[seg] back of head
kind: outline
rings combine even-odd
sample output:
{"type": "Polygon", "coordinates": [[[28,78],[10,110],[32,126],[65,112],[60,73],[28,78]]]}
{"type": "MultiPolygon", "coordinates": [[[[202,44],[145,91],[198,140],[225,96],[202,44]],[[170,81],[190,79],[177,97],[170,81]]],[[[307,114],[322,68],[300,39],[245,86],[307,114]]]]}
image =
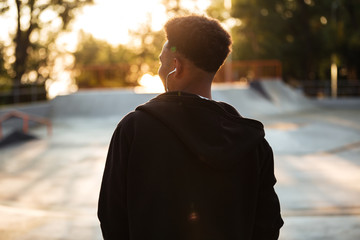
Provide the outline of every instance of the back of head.
{"type": "Polygon", "coordinates": [[[230,52],[231,42],[232,44],[231,38],[228,32],[226,32],[217,20],[195,15],[189,15],[191,16],[177,17],[172,19],[167,22],[165,26],[165,29],[168,41],[168,46],[173,51],[175,50],[194,63],[199,68],[207,72],[214,73],[218,70],[223,63],[230,52]]]}

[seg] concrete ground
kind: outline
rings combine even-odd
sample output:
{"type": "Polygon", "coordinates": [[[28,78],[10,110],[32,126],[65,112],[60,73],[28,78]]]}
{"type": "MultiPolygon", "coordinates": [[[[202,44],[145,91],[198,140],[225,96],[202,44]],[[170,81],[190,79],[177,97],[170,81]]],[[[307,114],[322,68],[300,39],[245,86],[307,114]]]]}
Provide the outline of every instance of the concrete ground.
{"type": "MultiPolygon", "coordinates": [[[[19,145],[0,149],[0,240],[55,240],[102,239],[98,221],[96,215],[98,194],[108,146],[114,128],[123,115],[108,115],[103,117],[60,115],[53,119],[53,136],[47,137],[45,127],[32,128],[31,132],[41,138],[19,145]]],[[[275,156],[275,169],[278,181],[276,187],[281,203],[285,224],[281,231],[280,240],[360,240],[360,100],[356,99],[351,105],[338,101],[322,103],[310,108],[300,108],[295,111],[278,111],[273,114],[254,113],[250,114],[264,123],[268,140],[273,148],[275,156]]],[[[241,113],[241,105],[238,109],[241,113]]]]}
{"type": "Polygon", "coordinates": [[[287,240],[351,240],[360,239],[360,100],[357,109],[319,109],[269,117],[265,117],[263,121],[267,130],[267,138],[274,150],[275,158],[275,170],[278,181],[276,187],[281,203],[285,224],[282,230],[280,239],[287,240]]]}

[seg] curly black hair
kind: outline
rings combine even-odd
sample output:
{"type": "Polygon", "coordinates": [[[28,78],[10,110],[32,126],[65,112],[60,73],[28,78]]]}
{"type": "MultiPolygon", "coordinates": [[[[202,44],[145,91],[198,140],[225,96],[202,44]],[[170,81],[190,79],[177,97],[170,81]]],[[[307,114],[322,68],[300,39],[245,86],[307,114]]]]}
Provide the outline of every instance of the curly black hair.
{"type": "Polygon", "coordinates": [[[168,41],[168,47],[180,53],[190,60],[198,67],[208,72],[216,72],[224,62],[231,50],[231,46],[232,42],[231,37],[227,31],[223,28],[217,20],[203,16],[193,15],[188,16],[178,17],[169,20],[165,25],[165,30],[168,41]]]}

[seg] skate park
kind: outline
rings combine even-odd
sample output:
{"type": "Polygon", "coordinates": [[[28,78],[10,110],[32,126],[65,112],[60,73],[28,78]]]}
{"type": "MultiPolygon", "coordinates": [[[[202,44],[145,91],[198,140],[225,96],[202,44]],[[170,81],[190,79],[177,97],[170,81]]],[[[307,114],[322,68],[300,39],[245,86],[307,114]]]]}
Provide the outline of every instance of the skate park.
{"type": "MultiPolygon", "coordinates": [[[[31,123],[28,132],[34,139],[0,147],[0,239],[8,240],[13,239],[25,240],[34,239],[102,239],[99,223],[96,216],[98,195],[109,142],[113,131],[119,121],[137,106],[146,102],[158,94],[137,94],[131,89],[109,89],[105,90],[80,91],[69,95],[59,96],[49,102],[23,106],[0,108],[0,117],[11,111],[15,110],[49,119],[52,123],[50,135],[46,125],[31,123]]],[[[235,107],[243,117],[254,118],[263,122],[268,140],[274,151],[277,182],[276,188],[280,201],[285,224],[281,230],[280,239],[285,240],[337,239],[348,240],[360,239],[360,99],[310,99],[278,79],[270,79],[249,85],[225,84],[215,85],[211,94],[214,100],[227,102],[235,107]]],[[[12,119],[2,123],[2,141],[12,134],[15,129],[23,127],[20,119],[12,119]]]]}

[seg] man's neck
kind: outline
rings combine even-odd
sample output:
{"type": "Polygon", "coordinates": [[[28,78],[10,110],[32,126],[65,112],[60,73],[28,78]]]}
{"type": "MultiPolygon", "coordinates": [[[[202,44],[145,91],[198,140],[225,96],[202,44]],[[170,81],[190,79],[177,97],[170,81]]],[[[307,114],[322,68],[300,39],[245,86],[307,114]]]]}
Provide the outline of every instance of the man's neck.
{"type": "Polygon", "coordinates": [[[194,86],[190,87],[190,86],[184,89],[181,90],[188,93],[191,93],[207,99],[212,99],[211,90],[211,85],[207,86],[200,86],[196,87],[194,86]]]}

